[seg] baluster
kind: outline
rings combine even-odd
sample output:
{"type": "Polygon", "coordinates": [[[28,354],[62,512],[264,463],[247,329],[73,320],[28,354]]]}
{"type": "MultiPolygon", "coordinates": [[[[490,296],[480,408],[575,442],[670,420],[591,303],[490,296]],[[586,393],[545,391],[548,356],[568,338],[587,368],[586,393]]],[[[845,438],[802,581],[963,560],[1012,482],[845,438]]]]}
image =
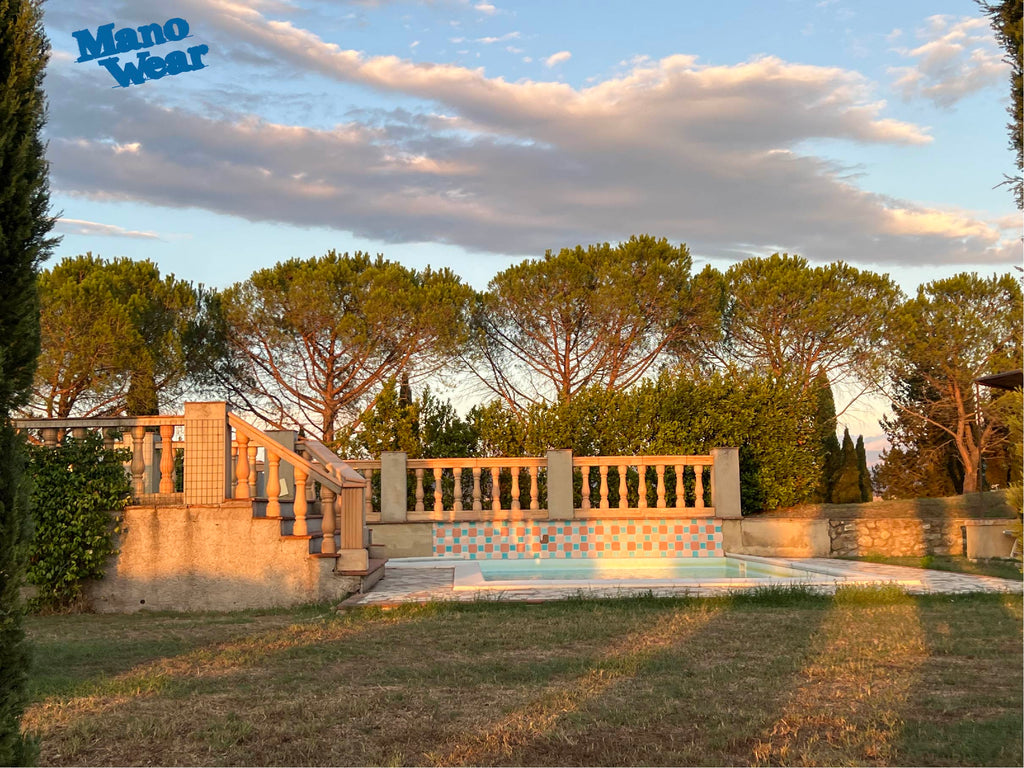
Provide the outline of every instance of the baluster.
{"type": "Polygon", "coordinates": [[[131,469],[133,489],[133,494],[137,498],[144,494],[145,474],[145,459],[143,449],[143,445],[146,431],[144,426],[136,426],[132,428],[133,451],[131,465],[131,469]]]}
{"type": "Polygon", "coordinates": [[[442,479],[442,468],[438,467],[433,468],[434,486],[434,512],[443,512],[442,479]]]}
{"type": "Polygon", "coordinates": [[[250,472],[248,460],[248,449],[249,437],[240,431],[237,436],[237,452],[236,475],[236,482],[234,494],[234,498],[239,499],[244,499],[249,498],[249,485],[248,480],[250,472]]]}
{"type": "Polygon", "coordinates": [[[648,505],[647,494],[648,486],[646,474],[646,464],[638,464],[638,509],[647,509],[648,505]]]}
{"type": "Polygon", "coordinates": [[[280,516],[280,501],[279,499],[281,490],[279,470],[280,464],[280,457],[277,455],[268,451],[267,456],[266,493],[268,502],[267,505],[267,517],[276,517],[280,516]]]}
{"type": "Polygon", "coordinates": [[[520,496],[521,492],[520,485],[520,477],[521,467],[510,467],[512,477],[511,500],[510,510],[515,511],[520,511],[521,507],[520,496]]]}
{"type": "Polygon", "coordinates": [[[656,464],[657,486],[657,509],[664,509],[666,506],[666,493],[664,480],[665,466],[662,464],[656,464]]]}
{"type": "Polygon", "coordinates": [[[581,510],[586,511],[591,509],[590,486],[590,467],[585,466],[580,468],[581,472],[581,510]]]}
{"type": "Polygon", "coordinates": [[[685,484],[684,479],[685,465],[675,465],[676,479],[676,493],[675,508],[683,508],[686,506],[685,493],[685,484]]]}
{"type": "Polygon", "coordinates": [[[57,428],[44,428],[42,431],[43,444],[47,447],[55,447],[57,444],[57,428]]]}
{"type": "Polygon", "coordinates": [[[321,543],[321,554],[335,554],[337,550],[334,535],[336,524],[335,503],[336,495],[334,491],[326,485],[321,485],[322,538],[321,543]]]}
{"type": "Polygon", "coordinates": [[[160,494],[170,494],[174,492],[174,456],[173,439],[174,425],[160,425],[159,430],[161,445],[160,475],[159,488],[160,494]]]}
{"type": "Polygon", "coordinates": [[[248,460],[250,471],[248,485],[249,498],[253,498],[256,496],[257,484],[256,457],[257,459],[258,446],[252,443],[248,448],[248,460]]]}
{"type": "Polygon", "coordinates": [[[425,510],[424,501],[423,479],[424,473],[422,468],[417,468],[415,471],[415,481],[416,485],[415,490],[415,511],[422,512],[425,510]]]}
{"type": "Polygon", "coordinates": [[[530,495],[531,499],[530,504],[530,510],[539,510],[539,495],[538,472],[538,467],[536,466],[529,467],[530,485],[530,495]]]}
{"type": "Polygon", "coordinates": [[[87,429],[83,427],[75,427],[71,429],[72,437],[77,440],[81,440],[86,437],[87,429]]]}
{"type": "Polygon", "coordinates": [[[491,498],[491,507],[492,511],[497,512],[501,510],[500,501],[500,467],[490,467],[491,481],[492,479],[491,498]]]}
{"type": "Polygon", "coordinates": [[[704,467],[700,465],[694,465],[695,479],[695,508],[702,509],[705,507],[704,498],[703,473],[704,467]]]}
{"type": "Polygon", "coordinates": [[[627,472],[628,468],[626,465],[618,465],[619,481],[619,494],[618,509],[627,509],[629,505],[628,500],[627,472]]]}
{"type": "Polygon", "coordinates": [[[116,430],[112,428],[106,428],[102,430],[103,440],[104,449],[111,450],[115,448],[115,440],[114,435],[116,430]]]}
{"type": "Polygon", "coordinates": [[[293,530],[293,535],[301,536],[308,535],[307,513],[308,509],[306,494],[307,473],[304,468],[295,465],[294,470],[295,497],[294,499],[294,514],[295,520],[293,530]]]}
{"type": "Polygon", "coordinates": [[[476,466],[472,469],[473,479],[472,504],[473,511],[482,511],[480,475],[481,473],[480,467],[476,466]]]}
{"type": "Polygon", "coordinates": [[[453,503],[453,510],[460,513],[463,509],[462,483],[463,471],[463,467],[456,467],[453,471],[454,482],[453,503]]]}
{"type": "Polygon", "coordinates": [[[609,503],[608,496],[609,492],[607,474],[608,476],[608,468],[605,464],[599,467],[600,481],[600,509],[609,509],[609,503]]]}
{"type": "Polygon", "coordinates": [[[236,441],[232,439],[231,450],[231,466],[232,482],[231,484],[232,494],[234,493],[234,489],[237,482],[237,468],[238,446],[236,441]]]}

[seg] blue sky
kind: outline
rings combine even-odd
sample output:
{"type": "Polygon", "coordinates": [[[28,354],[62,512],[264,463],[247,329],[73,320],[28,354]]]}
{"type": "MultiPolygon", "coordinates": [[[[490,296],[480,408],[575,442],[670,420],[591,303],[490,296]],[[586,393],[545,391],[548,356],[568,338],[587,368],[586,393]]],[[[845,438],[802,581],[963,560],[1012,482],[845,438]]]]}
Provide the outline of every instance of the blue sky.
{"type": "Polygon", "coordinates": [[[732,3],[455,0],[409,1],[237,0],[48,0],[44,13],[54,53],[46,85],[50,107],[48,134],[54,208],[63,212],[56,258],[83,253],[151,259],[180,278],[223,287],[286,258],[319,255],[328,249],[377,251],[411,266],[449,266],[479,289],[504,266],[551,249],[648,233],[688,243],[697,262],[724,267],[749,255],[789,250],[821,263],[838,259],[893,275],[909,293],[921,282],[961,271],[1006,272],[1021,261],[1021,220],[1006,189],[992,189],[1013,166],[1007,136],[1008,72],[985,19],[972,1],[786,0],[732,3]],[[204,43],[206,68],[121,89],[96,61],[79,63],[74,31],[113,22],[120,29],[175,18],[188,20],[190,37],[150,49],[153,56],[204,43]]]}

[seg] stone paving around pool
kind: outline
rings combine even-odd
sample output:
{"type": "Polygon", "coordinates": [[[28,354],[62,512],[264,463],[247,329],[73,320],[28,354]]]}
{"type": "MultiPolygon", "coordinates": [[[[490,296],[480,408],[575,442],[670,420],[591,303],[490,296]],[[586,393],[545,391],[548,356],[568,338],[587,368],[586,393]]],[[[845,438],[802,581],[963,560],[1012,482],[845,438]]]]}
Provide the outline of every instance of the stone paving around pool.
{"type": "MultiPolygon", "coordinates": [[[[393,605],[412,602],[445,601],[478,601],[491,600],[531,602],[564,599],[574,597],[627,597],[652,593],[657,596],[709,596],[726,592],[736,588],[696,585],[665,587],[615,587],[531,588],[500,590],[458,591],[453,589],[454,565],[431,563],[421,567],[401,566],[387,566],[385,576],[366,593],[354,595],[343,602],[342,606],[379,605],[393,605]]],[[[778,559],[779,564],[802,563],[822,565],[844,571],[846,578],[824,583],[810,584],[812,589],[825,593],[834,593],[837,584],[896,584],[912,594],[937,593],[949,594],[977,592],[1022,593],[1024,586],[1023,582],[991,577],[920,569],[872,563],[818,558],[805,560],[778,559]]]]}

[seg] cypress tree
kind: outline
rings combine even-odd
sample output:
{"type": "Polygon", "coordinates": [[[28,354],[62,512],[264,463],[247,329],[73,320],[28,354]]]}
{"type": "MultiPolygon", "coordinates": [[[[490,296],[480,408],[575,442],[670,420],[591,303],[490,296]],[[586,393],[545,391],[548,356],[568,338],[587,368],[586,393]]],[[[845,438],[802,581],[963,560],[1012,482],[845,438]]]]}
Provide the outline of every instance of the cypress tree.
{"type": "Polygon", "coordinates": [[[50,48],[42,27],[41,0],[0,0],[0,765],[22,764],[31,760],[33,745],[20,733],[20,722],[26,700],[26,673],[30,654],[23,635],[20,591],[31,524],[26,482],[24,444],[11,425],[11,412],[27,402],[39,349],[39,328],[36,280],[39,264],[47,257],[55,242],[47,237],[54,223],[49,214],[48,173],[40,132],[46,120],[42,80],[50,48]]]}
{"type": "Polygon", "coordinates": [[[848,430],[844,428],[844,437],[842,443],[842,450],[841,463],[833,485],[832,498],[833,503],[860,503],[862,494],[861,490],[857,456],[855,447],[848,430]]]}
{"type": "Polygon", "coordinates": [[[859,481],[862,502],[871,502],[873,495],[869,471],[867,466],[866,457],[866,453],[862,434],[857,439],[855,448],[858,465],[859,481]]]}
{"type": "Polygon", "coordinates": [[[836,424],[836,414],[833,394],[826,374],[822,370],[816,377],[814,384],[816,395],[815,426],[815,437],[821,470],[818,488],[815,495],[817,500],[823,502],[831,502],[833,481],[838,472],[842,455],[839,442],[835,432],[836,424]]]}

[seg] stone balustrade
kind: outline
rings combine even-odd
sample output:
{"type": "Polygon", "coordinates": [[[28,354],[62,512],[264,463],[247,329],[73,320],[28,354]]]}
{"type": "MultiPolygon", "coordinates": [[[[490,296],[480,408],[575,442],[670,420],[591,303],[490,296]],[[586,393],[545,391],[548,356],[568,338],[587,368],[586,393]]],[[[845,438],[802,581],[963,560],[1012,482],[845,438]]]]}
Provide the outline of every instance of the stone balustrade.
{"type": "Polygon", "coordinates": [[[14,419],[15,428],[28,432],[33,440],[47,446],[55,446],[67,436],[80,439],[90,432],[100,432],[105,448],[129,448],[132,452],[132,457],[126,468],[131,474],[133,498],[138,500],[156,496],[178,497],[182,496],[183,480],[178,459],[187,448],[183,438],[184,416],[172,415],[130,417],[45,419],[14,419]]]}
{"type": "Polygon", "coordinates": [[[636,457],[573,457],[573,467],[580,479],[580,503],[575,517],[604,516],[607,510],[653,510],[657,511],[689,509],[691,513],[714,516],[714,509],[708,502],[707,496],[710,489],[710,477],[714,462],[711,456],[668,455],[636,457]]]}
{"type": "Polygon", "coordinates": [[[294,485],[290,493],[293,519],[292,535],[299,536],[311,535],[309,518],[315,507],[321,519],[321,554],[334,555],[345,550],[364,550],[363,499],[365,480],[318,441],[305,439],[292,450],[234,414],[228,413],[228,423],[234,431],[233,499],[253,499],[257,488],[264,489],[267,505],[265,514],[269,517],[282,517],[281,464],[290,466],[294,485]],[[263,478],[258,477],[258,460],[262,454],[263,478]],[[314,490],[315,484],[319,486],[319,499],[314,490]]]}
{"type": "Polygon", "coordinates": [[[568,450],[551,450],[545,457],[410,459],[402,452],[384,452],[379,460],[347,460],[347,464],[366,479],[368,492],[364,499],[364,518],[371,523],[440,522],[509,519],[564,519],[740,516],[738,454],[736,448],[720,448],[705,456],[575,457],[568,450]]]}
{"type": "Polygon", "coordinates": [[[366,480],[315,440],[296,440],[293,432],[264,432],[228,410],[224,402],[186,403],[183,415],[99,418],[19,419],[14,424],[43,445],[55,446],[68,435],[81,438],[87,431],[101,431],[106,447],[129,447],[133,454],[125,469],[132,475],[133,504],[204,506],[221,504],[228,500],[265,500],[266,517],[293,520],[289,536],[312,536],[318,533],[310,528],[310,517],[320,520],[320,554],[346,557],[345,569],[360,570],[367,567],[364,503],[366,480]]]}

